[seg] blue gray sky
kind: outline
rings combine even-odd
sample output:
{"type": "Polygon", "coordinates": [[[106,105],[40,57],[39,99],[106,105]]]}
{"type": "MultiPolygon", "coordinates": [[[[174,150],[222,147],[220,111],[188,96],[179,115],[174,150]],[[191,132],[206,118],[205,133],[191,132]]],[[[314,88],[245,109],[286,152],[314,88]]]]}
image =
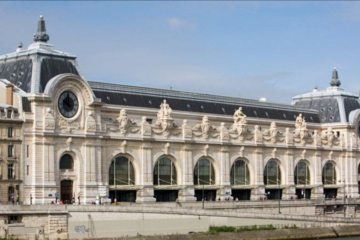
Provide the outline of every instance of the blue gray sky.
{"type": "Polygon", "coordinates": [[[270,102],[290,103],[292,96],[311,91],[316,84],[321,90],[329,86],[333,66],[338,69],[343,89],[358,95],[360,88],[360,2],[326,1],[272,2],[264,1],[247,2],[243,1],[215,2],[170,1],[100,2],[0,2],[0,55],[15,51],[18,42],[22,41],[25,47],[32,43],[39,15],[43,15],[46,22],[47,31],[56,49],[77,55],[79,64],[87,80],[151,87],[212,94],[257,99],[265,96],[270,102]]]}

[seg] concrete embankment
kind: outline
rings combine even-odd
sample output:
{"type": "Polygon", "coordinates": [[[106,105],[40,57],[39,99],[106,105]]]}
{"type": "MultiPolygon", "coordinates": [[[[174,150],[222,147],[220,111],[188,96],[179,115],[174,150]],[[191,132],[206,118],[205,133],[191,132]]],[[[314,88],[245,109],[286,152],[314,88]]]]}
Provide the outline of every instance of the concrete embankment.
{"type": "MultiPolygon", "coordinates": [[[[279,229],[273,230],[251,231],[247,231],[232,233],[206,234],[208,233],[196,233],[184,235],[180,234],[170,235],[144,236],[129,237],[111,238],[113,240],[156,240],[160,239],[167,240],[220,240],[218,239],[227,240],[257,240],[264,239],[268,240],[287,239],[303,239],[332,238],[354,236],[360,236],[360,226],[337,226],[335,227],[321,227],[301,229],[279,229]]],[[[109,240],[109,238],[96,238],[96,240],[104,240],[109,240]]],[[[90,238],[89,240],[95,240],[90,238]]]]}

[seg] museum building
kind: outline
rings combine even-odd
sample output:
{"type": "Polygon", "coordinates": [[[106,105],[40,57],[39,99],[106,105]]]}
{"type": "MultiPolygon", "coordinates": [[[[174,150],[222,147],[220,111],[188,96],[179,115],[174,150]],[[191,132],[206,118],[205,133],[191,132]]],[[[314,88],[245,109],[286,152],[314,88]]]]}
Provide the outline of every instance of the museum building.
{"type": "Polygon", "coordinates": [[[44,18],[40,17],[33,44],[24,49],[21,43],[15,52],[0,56],[0,202],[8,202],[15,193],[25,204],[48,203],[54,200],[56,192],[62,201],[88,203],[94,201],[97,195],[104,199],[135,202],[168,201],[190,201],[236,199],[245,200],[306,198],[319,199],[341,195],[359,197],[359,129],[360,111],[359,96],[343,91],[336,69],[333,70],[329,88],[322,90],[314,89],[309,93],[295,96],[291,105],[279,104],[240,98],[86,81],[77,63],[76,56],[65,52],[55,50],[46,32],[44,18]]]}

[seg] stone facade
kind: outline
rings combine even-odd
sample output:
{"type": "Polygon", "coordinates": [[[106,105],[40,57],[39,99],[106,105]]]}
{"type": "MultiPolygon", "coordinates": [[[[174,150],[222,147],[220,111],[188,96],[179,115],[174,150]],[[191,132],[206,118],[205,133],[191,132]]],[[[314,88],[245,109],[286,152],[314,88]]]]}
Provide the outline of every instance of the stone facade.
{"type": "MultiPolygon", "coordinates": [[[[18,99],[19,115],[14,117],[22,120],[0,119],[2,133],[1,173],[6,176],[4,166],[10,162],[14,163],[14,175],[23,181],[21,199],[27,204],[41,204],[61,200],[89,203],[97,199],[118,198],[118,194],[130,201],[144,202],[159,201],[196,201],[204,197],[213,200],[235,199],[247,195],[243,199],[259,200],[266,197],[273,198],[292,199],[300,196],[315,199],[347,195],[359,198],[358,181],[358,167],[360,162],[358,129],[360,116],[358,97],[343,91],[338,84],[333,84],[326,91],[295,97],[295,105],[302,101],[334,96],[340,121],[336,122],[332,116],[323,116],[321,112],[333,110],[332,106],[324,107],[318,111],[307,107],[259,102],[251,100],[151,89],[88,82],[83,78],[75,60],[76,56],[56,51],[44,39],[31,45],[27,50],[18,49],[16,53],[0,58],[0,66],[12,63],[15,69],[18,60],[30,54],[34,58],[44,51],[58,60],[54,61],[41,55],[36,63],[29,65],[33,74],[29,79],[31,87],[28,91],[20,86],[12,86],[18,99]],[[69,70],[47,79],[41,74],[43,62],[52,63],[55,70],[61,59],[72,59],[68,64],[69,70]],[[14,127],[15,134],[13,139],[4,138],[4,131],[15,122],[19,124],[14,127]],[[4,148],[13,143],[15,153],[13,158],[4,158],[4,148]],[[345,107],[344,95],[352,101],[353,110],[345,107]],[[144,102],[141,106],[131,98],[140,95],[144,102]],[[207,109],[206,104],[216,103],[215,109],[207,109]],[[127,162],[117,168],[117,160],[127,162]],[[199,110],[191,110],[192,105],[198,104],[199,110]],[[125,93],[130,97],[121,97],[125,93]],[[121,173],[126,168],[127,173],[121,173]]],[[[2,81],[1,90],[5,92],[12,83],[10,78],[2,81]]],[[[0,179],[2,195],[7,185],[18,182],[0,179]]],[[[337,72],[333,76],[333,82],[337,82],[337,72]]]]}

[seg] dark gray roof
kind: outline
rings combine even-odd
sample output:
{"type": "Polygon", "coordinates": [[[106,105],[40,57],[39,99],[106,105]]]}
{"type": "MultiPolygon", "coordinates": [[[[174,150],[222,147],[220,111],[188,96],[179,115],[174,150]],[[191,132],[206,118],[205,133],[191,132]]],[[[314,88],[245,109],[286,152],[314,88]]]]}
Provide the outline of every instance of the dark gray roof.
{"type": "Polygon", "coordinates": [[[6,79],[26,92],[30,92],[31,88],[32,66],[32,61],[29,57],[24,59],[18,60],[4,61],[0,61],[0,79],[6,79]]]}
{"type": "MultiPolygon", "coordinates": [[[[31,81],[33,73],[33,64],[31,58],[27,57],[22,59],[10,59],[6,61],[0,61],[0,79],[6,79],[26,92],[29,93],[31,92],[31,81]]],[[[46,57],[41,61],[40,80],[40,87],[39,92],[43,92],[49,80],[57,75],[65,73],[72,73],[78,75],[79,74],[72,62],[71,62],[66,58],[58,58],[46,57]]]]}
{"type": "MultiPolygon", "coordinates": [[[[340,112],[339,105],[337,98],[328,96],[330,97],[326,97],[314,99],[306,99],[295,102],[295,105],[305,107],[310,109],[319,110],[320,123],[326,123],[341,122],[340,112]]],[[[352,97],[343,97],[343,102],[345,113],[347,123],[349,120],[349,115],[351,111],[355,110],[360,108],[360,105],[357,99],[352,97]]]]}
{"type": "Polygon", "coordinates": [[[233,115],[236,110],[241,106],[244,113],[250,117],[280,120],[285,120],[294,121],[299,114],[302,113],[307,122],[320,123],[318,112],[302,107],[290,105],[261,102],[254,100],[237,98],[203,94],[167,90],[111,84],[107,84],[95,82],[88,82],[97,98],[101,98],[104,103],[134,107],[142,107],[158,109],[162,101],[166,99],[168,103],[173,110],[226,115],[233,115]]]}

